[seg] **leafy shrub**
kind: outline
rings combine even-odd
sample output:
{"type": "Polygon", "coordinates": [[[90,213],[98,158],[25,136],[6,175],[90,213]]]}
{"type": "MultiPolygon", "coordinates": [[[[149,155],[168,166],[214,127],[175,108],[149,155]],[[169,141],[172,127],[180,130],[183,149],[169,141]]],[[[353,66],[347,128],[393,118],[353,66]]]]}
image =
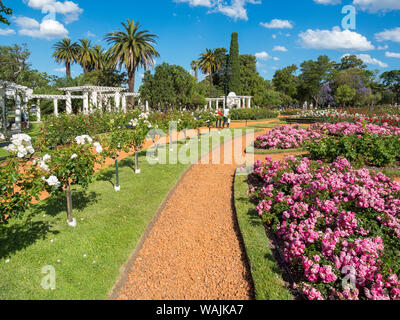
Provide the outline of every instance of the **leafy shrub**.
{"type": "Polygon", "coordinates": [[[235,109],[231,110],[230,115],[231,119],[234,120],[253,120],[270,119],[274,119],[278,117],[278,112],[275,112],[268,109],[263,108],[260,108],[256,109],[235,109]]]}

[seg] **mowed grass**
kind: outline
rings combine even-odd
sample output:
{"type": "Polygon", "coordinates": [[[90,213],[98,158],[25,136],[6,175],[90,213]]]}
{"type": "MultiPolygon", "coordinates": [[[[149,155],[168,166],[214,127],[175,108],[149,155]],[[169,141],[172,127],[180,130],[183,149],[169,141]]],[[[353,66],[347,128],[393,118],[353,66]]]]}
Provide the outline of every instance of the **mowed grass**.
{"type": "Polygon", "coordinates": [[[252,277],[254,281],[256,300],[293,300],[293,296],[285,286],[282,276],[281,270],[276,261],[270,246],[269,239],[267,238],[265,229],[260,218],[246,193],[248,189],[247,176],[240,175],[236,175],[235,179],[234,192],[235,205],[239,226],[243,237],[246,250],[249,260],[252,277]]]}
{"type": "MultiPolygon", "coordinates": [[[[96,175],[95,180],[86,191],[78,187],[73,189],[73,199],[74,215],[79,226],[71,228],[66,225],[66,201],[64,195],[54,196],[38,203],[20,220],[11,220],[10,225],[0,225],[0,299],[56,300],[85,299],[105,299],[118,279],[123,265],[128,259],[138,243],[152,218],[171,188],[175,185],[190,164],[164,165],[149,165],[143,152],[140,157],[141,174],[135,174],[133,157],[128,158],[120,163],[120,192],[114,192],[115,170],[111,167],[96,175]],[[46,274],[41,274],[45,266],[53,266],[56,273],[56,290],[45,290],[41,285],[46,274]]],[[[170,155],[169,147],[160,147],[160,155],[164,152],[170,155]]],[[[177,145],[178,149],[187,147],[181,142],[177,145]]],[[[235,135],[241,135],[243,131],[235,129],[235,135]]],[[[205,153],[199,150],[199,155],[205,153]]],[[[220,141],[225,141],[221,136],[220,141]]]]}

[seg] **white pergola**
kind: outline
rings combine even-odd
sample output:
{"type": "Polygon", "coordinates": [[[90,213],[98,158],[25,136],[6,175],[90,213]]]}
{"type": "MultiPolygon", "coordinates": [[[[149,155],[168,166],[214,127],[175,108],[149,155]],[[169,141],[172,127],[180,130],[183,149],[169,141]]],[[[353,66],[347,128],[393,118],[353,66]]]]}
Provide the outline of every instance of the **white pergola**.
{"type": "Polygon", "coordinates": [[[253,97],[251,96],[236,96],[236,94],[232,92],[227,96],[227,98],[225,101],[225,97],[215,98],[206,98],[207,103],[209,104],[205,106],[206,110],[208,107],[211,111],[213,108],[213,104],[215,105],[215,109],[218,110],[221,102],[224,109],[227,105],[228,108],[234,108],[235,106],[240,108],[243,106],[246,108],[251,108],[251,101],[253,97]]]}
{"type": "Polygon", "coordinates": [[[0,108],[2,119],[1,127],[4,131],[8,125],[8,120],[6,112],[6,99],[13,99],[15,102],[15,130],[20,131],[21,129],[21,117],[22,111],[27,111],[27,106],[30,96],[34,90],[28,88],[24,86],[18,85],[14,83],[0,80],[0,108]]]}
{"type": "MultiPolygon", "coordinates": [[[[15,102],[15,130],[21,130],[21,116],[22,110],[27,112],[29,100],[37,99],[36,111],[37,121],[41,121],[40,102],[42,99],[53,100],[54,108],[54,113],[57,117],[59,114],[58,103],[61,99],[66,101],[66,114],[73,114],[72,103],[73,99],[83,99],[83,108],[81,111],[85,114],[90,114],[98,109],[102,110],[105,105],[108,112],[117,111],[127,112],[127,97],[140,97],[140,93],[134,93],[126,92],[127,88],[117,87],[85,86],[61,88],[58,89],[64,93],[63,95],[45,94],[34,94],[32,89],[9,82],[0,80],[0,109],[3,120],[0,128],[6,128],[8,125],[8,120],[6,114],[6,108],[5,99],[13,99],[15,102]],[[72,93],[82,93],[73,95],[72,93]]],[[[149,106],[147,100],[142,107],[148,112],[149,106]]]]}

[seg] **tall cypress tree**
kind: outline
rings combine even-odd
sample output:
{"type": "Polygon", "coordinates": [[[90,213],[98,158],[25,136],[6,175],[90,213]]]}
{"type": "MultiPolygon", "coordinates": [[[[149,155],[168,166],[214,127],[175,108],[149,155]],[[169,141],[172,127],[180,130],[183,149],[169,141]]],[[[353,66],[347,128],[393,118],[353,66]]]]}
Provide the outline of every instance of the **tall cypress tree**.
{"type": "Polygon", "coordinates": [[[229,66],[231,70],[231,75],[229,83],[229,90],[230,92],[234,92],[238,95],[242,94],[241,93],[241,88],[240,69],[239,48],[238,37],[238,33],[234,32],[232,35],[230,50],[229,62],[229,66]]]}

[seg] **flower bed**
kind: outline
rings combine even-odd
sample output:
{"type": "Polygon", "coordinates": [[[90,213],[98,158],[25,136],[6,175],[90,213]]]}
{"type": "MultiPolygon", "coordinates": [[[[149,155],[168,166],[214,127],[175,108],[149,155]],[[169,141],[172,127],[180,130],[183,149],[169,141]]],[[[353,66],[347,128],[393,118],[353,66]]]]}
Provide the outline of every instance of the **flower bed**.
{"type": "Polygon", "coordinates": [[[253,185],[248,194],[257,202],[257,211],[264,221],[272,227],[281,244],[285,261],[299,280],[299,285],[305,296],[312,300],[331,299],[372,299],[379,300],[400,299],[400,283],[398,277],[400,273],[399,255],[400,249],[400,184],[391,180],[381,173],[371,172],[366,169],[354,170],[345,158],[338,158],[332,165],[324,166],[320,163],[312,164],[307,157],[299,161],[290,156],[283,162],[273,162],[269,157],[265,163],[257,162],[250,180],[253,185]]]}
{"type": "Polygon", "coordinates": [[[343,122],[341,123],[331,124],[327,123],[321,124],[316,124],[311,126],[307,129],[303,129],[298,126],[287,126],[279,127],[269,132],[265,135],[258,137],[255,142],[255,147],[259,149],[268,149],[272,150],[281,149],[287,149],[303,147],[309,141],[317,142],[325,136],[363,135],[367,133],[379,136],[396,136],[400,135],[400,128],[394,127],[387,124],[380,126],[372,124],[354,123],[343,122]]]}

